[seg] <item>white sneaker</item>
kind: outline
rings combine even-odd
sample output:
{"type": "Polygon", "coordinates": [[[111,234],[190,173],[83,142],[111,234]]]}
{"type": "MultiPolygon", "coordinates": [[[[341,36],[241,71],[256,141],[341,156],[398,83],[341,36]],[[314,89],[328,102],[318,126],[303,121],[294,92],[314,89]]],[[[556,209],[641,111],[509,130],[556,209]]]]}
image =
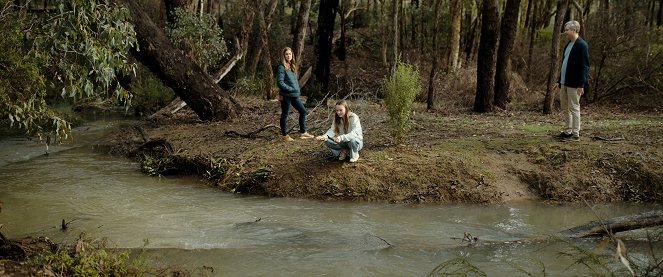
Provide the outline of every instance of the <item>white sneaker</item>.
{"type": "Polygon", "coordinates": [[[350,161],[350,163],[354,163],[354,162],[358,161],[359,157],[359,155],[355,156],[357,157],[352,158],[348,161],[350,161]]]}

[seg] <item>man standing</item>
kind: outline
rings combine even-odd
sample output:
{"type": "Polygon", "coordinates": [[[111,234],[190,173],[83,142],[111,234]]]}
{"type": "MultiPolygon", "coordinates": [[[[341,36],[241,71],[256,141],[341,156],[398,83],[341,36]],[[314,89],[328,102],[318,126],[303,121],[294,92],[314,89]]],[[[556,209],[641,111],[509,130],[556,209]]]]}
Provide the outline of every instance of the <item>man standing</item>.
{"type": "Polygon", "coordinates": [[[564,26],[564,33],[569,42],[565,45],[559,81],[555,89],[561,88],[559,93],[562,112],[565,117],[565,129],[555,137],[566,141],[579,141],[580,119],[580,98],[584,93],[584,85],[588,78],[589,66],[589,52],[587,43],[579,37],[580,25],[578,21],[569,21],[564,26]]]}

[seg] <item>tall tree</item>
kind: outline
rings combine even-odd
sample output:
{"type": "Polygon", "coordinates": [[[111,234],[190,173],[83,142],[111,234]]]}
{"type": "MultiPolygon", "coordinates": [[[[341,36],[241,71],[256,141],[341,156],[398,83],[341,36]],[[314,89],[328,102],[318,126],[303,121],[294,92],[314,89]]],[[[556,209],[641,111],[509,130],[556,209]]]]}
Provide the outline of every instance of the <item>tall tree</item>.
{"type": "Polygon", "coordinates": [[[392,5],[392,33],[392,55],[393,53],[392,60],[390,67],[393,69],[395,69],[398,58],[398,53],[399,31],[398,21],[399,5],[399,0],[393,0],[392,5]]]}
{"type": "MultiPolygon", "coordinates": [[[[528,50],[527,65],[531,66],[533,64],[534,46],[537,34],[537,30],[539,25],[539,18],[537,8],[541,8],[540,7],[539,1],[535,1],[531,10],[531,18],[529,28],[529,36],[528,50]]],[[[531,74],[533,70],[529,69],[531,70],[527,70],[526,77],[526,81],[529,83],[531,80],[531,74]]]]}
{"type": "Polygon", "coordinates": [[[446,66],[450,72],[456,72],[459,66],[460,39],[461,35],[461,23],[463,12],[463,0],[451,0],[449,9],[450,9],[451,20],[450,25],[450,38],[445,57],[446,62],[446,66]]]}
{"type": "Polygon", "coordinates": [[[293,38],[292,47],[293,51],[295,55],[297,64],[296,66],[299,70],[302,63],[303,57],[302,55],[305,43],[306,29],[308,24],[309,16],[310,12],[311,0],[301,0],[300,6],[297,23],[296,22],[295,34],[293,38]]]}
{"type": "Polygon", "coordinates": [[[482,9],[482,16],[481,33],[478,53],[477,68],[477,86],[473,111],[478,112],[490,112],[493,108],[492,97],[494,85],[495,69],[495,54],[497,46],[499,18],[495,0],[483,0],[482,9]]]}
{"type": "Polygon", "coordinates": [[[143,10],[141,4],[136,1],[128,0],[118,0],[125,5],[130,11],[141,51],[136,52],[135,56],[170,87],[175,91],[176,95],[180,97],[198,116],[202,120],[228,119],[241,113],[241,108],[229,94],[223,90],[197,65],[179,53],[169,41],[161,28],[157,27],[143,10]]]}
{"type": "Polygon", "coordinates": [[[495,96],[494,94],[495,105],[500,108],[505,109],[507,104],[510,100],[509,91],[510,86],[509,79],[511,71],[511,59],[512,51],[516,36],[518,27],[518,18],[520,10],[520,0],[507,0],[505,9],[500,28],[499,49],[498,47],[495,80],[495,96]]]}
{"type": "Polygon", "coordinates": [[[275,93],[273,92],[272,85],[274,82],[273,72],[271,62],[271,55],[269,45],[268,31],[271,29],[271,23],[273,15],[277,5],[277,0],[270,0],[268,8],[268,14],[264,15],[264,10],[262,6],[262,0],[255,0],[255,3],[258,10],[258,17],[260,28],[260,34],[261,50],[263,63],[263,73],[265,96],[266,99],[272,99],[275,97],[275,93]]]}
{"type": "Polygon", "coordinates": [[[427,109],[429,110],[433,109],[434,105],[434,98],[435,90],[434,81],[436,77],[438,69],[439,59],[439,52],[437,44],[438,39],[439,35],[440,15],[440,7],[442,0],[436,0],[434,6],[434,21],[432,47],[432,54],[433,62],[430,73],[429,78],[428,92],[427,103],[427,109]]]}
{"type": "Polygon", "coordinates": [[[334,31],[335,19],[337,12],[339,0],[321,0],[319,5],[318,20],[318,29],[316,33],[317,37],[315,46],[316,60],[314,70],[315,80],[314,80],[320,89],[317,91],[313,89],[309,98],[314,101],[320,101],[324,95],[329,89],[329,82],[331,61],[332,45],[332,40],[334,31]]]}
{"type": "Polygon", "coordinates": [[[550,54],[550,63],[548,75],[547,88],[544,100],[543,111],[546,115],[552,113],[553,109],[553,101],[556,93],[552,90],[554,82],[557,82],[556,77],[559,73],[559,61],[558,63],[560,46],[559,43],[561,30],[564,24],[563,19],[569,4],[568,0],[559,0],[557,6],[555,18],[555,24],[553,30],[552,42],[550,54]]]}
{"type": "Polygon", "coordinates": [[[663,0],[659,0],[659,6],[657,18],[657,26],[662,26],[663,24],[663,0]]]}

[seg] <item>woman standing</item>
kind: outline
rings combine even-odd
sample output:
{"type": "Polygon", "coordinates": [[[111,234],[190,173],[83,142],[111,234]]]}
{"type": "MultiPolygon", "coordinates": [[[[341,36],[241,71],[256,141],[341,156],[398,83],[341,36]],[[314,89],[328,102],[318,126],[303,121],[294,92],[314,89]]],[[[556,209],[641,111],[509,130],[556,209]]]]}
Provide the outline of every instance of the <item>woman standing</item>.
{"type": "Polygon", "coordinates": [[[346,101],[344,100],[340,100],[335,105],[335,111],[334,120],[331,127],[324,135],[316,137],[317,140],[324,141],[325,145],[330,148],[331,152],[341,160],[345,160],[349,155],[351,164],[355,162],[360,158],[358,153],[363,147],[363,134],[361,124],[359,118],[356,114],[351,112],[346,101]]]}
{"type": "Polygon", "coordinates": [[[281,112],[280,121],[281,137],[282,141],[294,141],[287,133],[287,121],[291,104],[299,113],[300,139],[305,139],[314,138],[306,131],[306,118],[307,110],[299,98],[301,94],[298,82],[295,57],[291,48],[287,47],[282,50],[281,61],[278,66],[276,80],[280,92],[279,97],[281,104],[281,112]]]}

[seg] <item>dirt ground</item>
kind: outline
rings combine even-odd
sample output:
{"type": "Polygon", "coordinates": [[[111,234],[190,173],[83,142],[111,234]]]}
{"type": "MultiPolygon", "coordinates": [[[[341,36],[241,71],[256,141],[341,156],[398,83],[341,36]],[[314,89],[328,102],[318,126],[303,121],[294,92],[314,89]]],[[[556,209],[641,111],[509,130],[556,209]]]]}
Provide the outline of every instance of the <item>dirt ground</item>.
{"type": "MultiPolygon", "coordinates": [[[[147,174],[199,174],[212,185],[222,190],[236,193],[329,200],[372,201],[398,203],[495,203],[523,199],[559,202],[611,202],[615,201],[662,202],[663,196],[663,116],[654,112],[643,113],[625,112],[605,106],[583,107],[581,140],[577,142],[562,142],[552,138],[560,129],[562,120],[560,115],[543,115],[537,111],[503,111],[478,115],[468,110],[452,112],[426,111],[424,104],[416,104],[411,116],[412,128],[403,142],[396,144],[389,130],[389,120],[384,108],[376,100],[350,100],[351,109],[359,115],[364,129],[365,144],[357,163],[336,160],[320,141],[296,139],[292,142],[281,142],[278,132],[279,103],[252,97],[237,97],[245,109],[242,117],[223,122],[200,122],[190,110],[185,109],[169,117],[158,117],[124,129],[98,143],[98,149],[116,155],[126,155],[141,160],[143,169],[147,174]]],[[[309,107],[308,126],[311,133],[317,136],[329,128],[333,102],[329,100],[327,106],[309,107]]],[[[289,124],[293,138],[297,133],[296,112],[291,112],[289,124]]]]}

